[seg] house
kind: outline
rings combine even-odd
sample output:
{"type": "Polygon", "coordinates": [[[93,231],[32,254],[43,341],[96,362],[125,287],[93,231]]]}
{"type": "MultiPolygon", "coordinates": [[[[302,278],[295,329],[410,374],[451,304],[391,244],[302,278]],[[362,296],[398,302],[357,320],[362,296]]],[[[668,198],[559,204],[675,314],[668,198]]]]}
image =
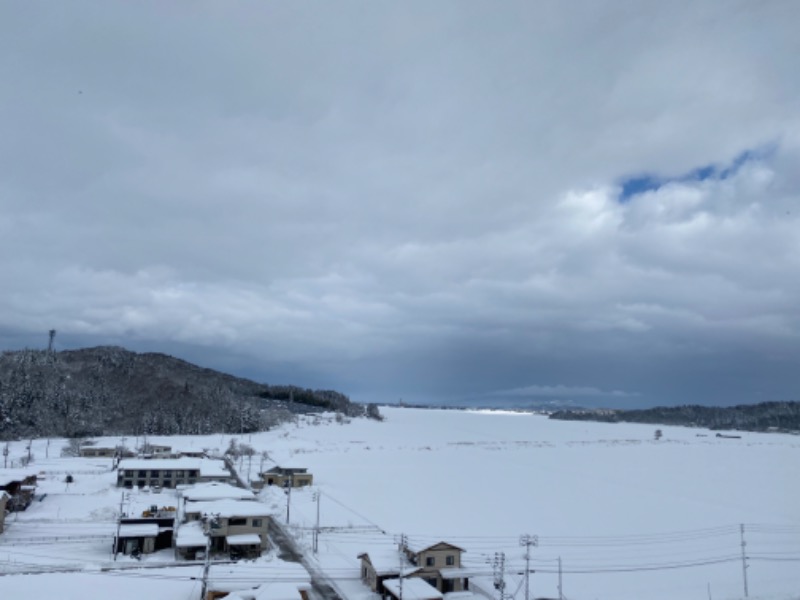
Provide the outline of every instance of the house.
{"type": "Polygon", "coordinates": [[[395,600],[443,600],[444,596],[437,588],[429,584],[426,580],[416,577],[410,577],[401,579],[389,579],[384,582],[384,589],[386,590],[388,598],[395,600]]]}
{"type": "Polygon", "coordinates": [[[276,466],[260,474],[263,481],[266,485],[276,485],[280,487],[301,487],[313,485],[313,475],[307,472],[307,468],[293,467],[284,467],[276,466]]]}
{"type": "Polygon", "coordinates": [[[154,505],[137,516],[122,515],[119,520],[118,533],[115,543],[115,552],[121,552],[125,554],[146,554],[172,547],[176,512],[175,507],[169,506],[159,507],[154,505]]]}
{"type": "Polygon", "coordinates": [[[192,554],[196,555],[199,549],[196,523],[202,523],[201,531],[210,537],[208,544],[211,552],[227,552],[234,558],[254,558],[260,556],[261,552],[268,547],[268,528],[271,510],[264,504],[250,500],[217,500],[207,501],[185,502],[183,509],[184,522],[179,526],[176,547],[177,554],[184,558],[190,558],[192,554]],[[186,534],[182,530],[188,527],[186,534]]]}
{"type": "Polygon", "coordinates": [[[172,457],[172,447],[167,445],[149,443],[147,441],[138,449],[140,458],[168,458],[172,457]]]}
{"type": "Polygon", "coordinates": [[[84,445],[79,448],[79,456],[84,457],[105,457],[112,458],[116,456],[118,452],[117,448],[113,447],[105,447],[90,445],[84,445]]]}
{"type": "Polygon", "coordinates": [[[6,512],[6,508],[8,500],[10,500],[10,496],[4,491],[0,491],[0,533],[2,533],[4,529],[5,516],[6,512]]]}
{"type": "Polygon", "coordinates": [[[274,559],[267,567],[262,563],[213,564],[209,567],[207,592],[204,600],[215,600],[222,597],[232,600],[308,600],[311,586],[310,576],[304,567],[298,563],[274,559]]]}
{"type": "Polygon", "coordinates": [[[454,573],[460,573],[461,565],[461,554],[465,551],[461,548],[443,541],[431,545],[427,544],[416,544],[410,541],[402,548],[411,564],[421,568],[415,574],[443,593],[463,591],[468,588],[468,578],[459,576],[455,577],[448,576],[448,570],[454,573]]]}
{"type": "Polygon", "coordinates": [[[233,476],[221,460],[207,459],[185,458],[153,460],[152,459],[122,459],[118,464],[117,486],[131,488],[135,486],[141,488],[147,486],[156,486],[167,488],[207,481],[214,481],[227,482],[234,480],[233,476]]]}
{"type": "Polygon", "coordinates": [[[419,571],[419,567],[412,565],[404,553],[398,551],[395,547],[384,549],[374,549],[369,553],[364,553],[357,555],[361,562],[361,580],[374,592],[386,597],[386,591],[383,585],[384,581],[401,577],[407,577],[419,571]]]}
{"type": "Polygon", "coordinates": [[[6,510],[10,512],[23,511],[29,506],[33,499],[37,482],[37,475],[29,471],[18,469],[5,469],[0,472],[0,493],[5,492],[9,497],[6,503],[6,510]]]}

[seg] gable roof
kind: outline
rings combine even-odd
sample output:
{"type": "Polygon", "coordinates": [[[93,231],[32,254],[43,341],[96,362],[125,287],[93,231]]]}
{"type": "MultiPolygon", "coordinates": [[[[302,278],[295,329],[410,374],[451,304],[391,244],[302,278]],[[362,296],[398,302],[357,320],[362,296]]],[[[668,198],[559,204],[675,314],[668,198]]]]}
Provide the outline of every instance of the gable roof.
{"type": "Polygon", "coordinates": [[[453,549],[461,552],[465,552],[465,550],[458,546],[442,541],[431,544],[422,543],[413,540],[409,540],[406,546],[412,553],[418,554],[425,551],[434,550],[438,550],[453,549]]]}
{"type": "MultiPolygon", "coordinates": [[[[403,600],[439,600],[443,598],[443,594],[436,588],[431,585],[421,578],[417,577],[403,578],[402,589],[402,596],[403,600]]],[[[400,579],[391,579],[384,581],[384,587],[396,597],[400,597],[400,579]]]]}
{"type": "Polygon", "coordinates": [[[228,499],[251,500],[255,500],[255,494],[251,491],[222,482],[203,482],[184,489],[180,492],[182,497],[188,501],[207,501],[228,499]]]}
{"type": "Polygon", "coordinates": [[[237,517],[254,517],[269,518],[271,514],[270,508],[265,504],[248,500],[232,500],[203,501],[191,502],[187,503],[184,509],[184,514],[200,514],[220,516],[224,518],[237,517]]]}
{"type": "Polygon", "coordinates": [[[386,548],[384,549],[375,549],[369,553],[362,553],[358,555],[358,558],[365,561],[371,565],[378,576],[393,575],[400,575],[407,576],[420,570],[420,568],[411,564],[407,557],[394,548],[386,548]]]}

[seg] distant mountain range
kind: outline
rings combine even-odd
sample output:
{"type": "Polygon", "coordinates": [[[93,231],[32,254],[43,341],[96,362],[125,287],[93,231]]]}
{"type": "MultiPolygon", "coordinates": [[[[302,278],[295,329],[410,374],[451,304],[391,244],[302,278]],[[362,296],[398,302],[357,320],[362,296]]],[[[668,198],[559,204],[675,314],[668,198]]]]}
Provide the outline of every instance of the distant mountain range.
{"type": "Polygon", "coordinates": [[[728,407],[716,407],[692,405],[631,410],[562,410],[551,413],[549,418],[564,420],[583,420],[607,422],[624,422],[705,427],[706,428],[751,431],[773,431],[796,432],[800,431],[800,402],[768,402],[728,407]]]}
{"type": "Polygon", "coordinates": [[[343,394],[329,390],[310,390],[292,386],[270,386],[198,366],[165,354],[155,353],[137,353],[111,346],[58,352],[33,350],[7,351],[0,354],[0,439],[53,436],[70,437],[123,434],[196,434],[217,432],[242,433],[265,429],[291,418],[293,413],[326,410],[357,416],[365,414],[365,407],[352,402],[343,394]]]}

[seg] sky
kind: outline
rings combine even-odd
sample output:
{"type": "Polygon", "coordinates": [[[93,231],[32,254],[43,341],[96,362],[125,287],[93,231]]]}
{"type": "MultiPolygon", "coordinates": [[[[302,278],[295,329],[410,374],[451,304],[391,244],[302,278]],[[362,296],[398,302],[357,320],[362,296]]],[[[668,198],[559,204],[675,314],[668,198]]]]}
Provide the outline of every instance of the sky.
{"type": "Polygon", "coordinates": [[[0,349],[45,348],[52,328],[57,351],[104,344],[171,354],[199,364],[265,382],[338,390],[361,402],[552,402],[623,407],[689,403],[720,404],[800,399],[800,70],[799,3],[792,1],[659,1],[423,2],[45,2],[0,2],[0,349]]]}

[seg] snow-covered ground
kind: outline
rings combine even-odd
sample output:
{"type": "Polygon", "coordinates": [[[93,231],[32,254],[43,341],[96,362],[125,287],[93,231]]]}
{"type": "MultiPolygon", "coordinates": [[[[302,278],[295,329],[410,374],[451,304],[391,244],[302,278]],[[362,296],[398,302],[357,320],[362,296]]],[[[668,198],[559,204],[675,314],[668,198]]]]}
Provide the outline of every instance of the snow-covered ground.
{"type": "MultiPolygon", "coordinates": [[[[238,437],[283,466],[305,466],[314,474],[314,489],[292,491],[290,521],[309,551],[318,508],[313,493],[318,490],[321,532],[317,561],[339,586],[355,596],[369,596],[359,583],[358,553],[390,548],[402,533],[419,542],[447,541],[465,548],[464,563],[490,574],[495,553],[505,553],[507,590],[523,600],[521,534],[538,535],[538,546],[531,547],[531,597],[558,597],[558,563],[561,559],[563,594],[568,599],[744,598],[740,524],[744,524],[749,598],[800,599],[800,436],[742,433],[740,439],[719,438],[705,430],[661,426],[663,439],[654,440],[655,426],[552,421],[541,416],[522,413],[384,408],[385,422],[358,419],[343,425],[330,418],[311,418],[268,432],[238,437]]],[[[48,495],[23,513],[11,515],[0,541],[0,572],[29,572],[44,568],[96,569],[109,563],[114,520],[121,497],[108,459],[54,458],[64,441],[51,441],[46,459],[46,440],[33,440],[34,468],[44,474],[39,493],[48,495]],[[75,483],[65,485],[66,473],[74,474],[75,483]]],[[[226,448],[232,436],[217,436],[148,439],[182,448],[226,448]]],[[[286,498],[282,490],[268,489],[261,494],[280,520],[286,518],[286,498]]],[[[45,575],[0,576],[0,598],[19,591],[27,580],[45,575]]],[[[135,492],[127,503],[168,504],[170,493],[135,492]]],[[[136,566],[158,566],[174,560],[166,551],[146,557],[136,566]]],[[[79,574],[51,574],[66,591],[79,574]]],[[[180,580],[185,587],[168,598],[191,598],[191,580],[180,580]]],[[[255,476],[260,463],[258,454],[240,470],[255,476]]],[[[24,456],[27,442],[11,443],[11,458],[24,456]]]]}

